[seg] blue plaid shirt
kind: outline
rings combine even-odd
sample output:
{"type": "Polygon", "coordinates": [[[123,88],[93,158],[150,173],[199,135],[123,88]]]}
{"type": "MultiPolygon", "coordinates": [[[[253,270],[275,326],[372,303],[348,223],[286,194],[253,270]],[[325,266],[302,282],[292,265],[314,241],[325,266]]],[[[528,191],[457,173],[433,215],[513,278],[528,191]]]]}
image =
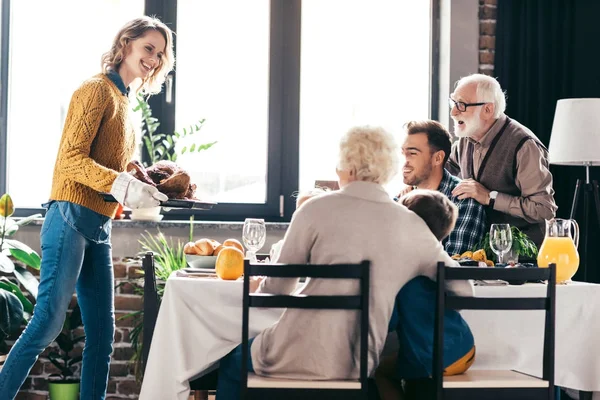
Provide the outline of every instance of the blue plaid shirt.
{"type": "Polygon", "coordinates": [[[486,231],[486,217],[484,207],[474,199],[468,198],[461,200],[452,195],[452,191],[462,180],[452,175],[444,168],[443,177],[437,190],[446,195],[458,208],[458,216],[455,227],[447,238],[442,242],[448,255],[461,254],[466,251],[471,250],[477,245],[484,236],[486,231]]]}

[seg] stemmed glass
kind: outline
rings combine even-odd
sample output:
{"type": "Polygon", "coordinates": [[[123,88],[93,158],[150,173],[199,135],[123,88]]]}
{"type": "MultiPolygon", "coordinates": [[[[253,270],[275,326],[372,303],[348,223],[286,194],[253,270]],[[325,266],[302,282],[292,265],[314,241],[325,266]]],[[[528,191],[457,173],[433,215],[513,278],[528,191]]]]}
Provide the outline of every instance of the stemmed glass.
{"type": "Polygon", "coordinates": [[[250,259],[251,262],[256,262],[256,253],[264,246],[266,239],[266,228],[264,219],[246,218],[244,223],[242,239],[247,250],[246,257],[250,259]]]}
{"type": "Polygon", "coordinates": [[[493,252],[497,254],[499,263],[502,264],[503,262],[503,256],[511,249],[512,243],[512,239],[511,228],[509,224],[492,224],[490,230],[490,246],[493,252]]]}

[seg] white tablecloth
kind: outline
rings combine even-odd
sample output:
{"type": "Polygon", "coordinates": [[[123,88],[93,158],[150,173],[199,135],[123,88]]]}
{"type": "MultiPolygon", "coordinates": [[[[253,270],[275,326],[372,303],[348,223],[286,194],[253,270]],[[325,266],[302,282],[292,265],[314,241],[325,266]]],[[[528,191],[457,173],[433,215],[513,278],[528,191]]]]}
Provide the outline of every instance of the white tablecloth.
{"type": "MultiPolygon", "coordinates": [[[[140,399],[173,399],[188,400],[190,380],[211,370],[217,361],[227,354],[241,342],[242,296],[242,281],[225,281],[214,279],[177,277],[173,274],[167,283],[156,326],[140,395],[140,399]]],[[[589,391],[600,391],[600,344],[597,336],[600,331],[600,285],[574,283],[557,287],[556,342],[556,366],[555,383],[560,386],[589,391]]],[[[462,311],[475,336],[477,355],[473,369],[486,369],[509,368],[540,376],[542,363],[543,311],[462,311]]],[[[476,287],[476,295],[481,297],[520,296],[538,297],[544,294],[546,286],[541,284],[528,284],[523,286],[476,287]]],[[[250,331],[251,337],[278,320],[281,310],[250,310],[250,331]]]]}

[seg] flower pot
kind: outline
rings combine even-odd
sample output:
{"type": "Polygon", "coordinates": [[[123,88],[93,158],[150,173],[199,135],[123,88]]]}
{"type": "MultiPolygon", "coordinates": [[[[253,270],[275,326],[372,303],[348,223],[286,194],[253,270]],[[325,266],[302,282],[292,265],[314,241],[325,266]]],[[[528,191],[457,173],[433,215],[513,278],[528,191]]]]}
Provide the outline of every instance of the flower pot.
{"type": "Polygon", "coordinates": [[[65,381],[49,381],[49,400],[79,400],[80,381],[67,380],[65,381]]]}

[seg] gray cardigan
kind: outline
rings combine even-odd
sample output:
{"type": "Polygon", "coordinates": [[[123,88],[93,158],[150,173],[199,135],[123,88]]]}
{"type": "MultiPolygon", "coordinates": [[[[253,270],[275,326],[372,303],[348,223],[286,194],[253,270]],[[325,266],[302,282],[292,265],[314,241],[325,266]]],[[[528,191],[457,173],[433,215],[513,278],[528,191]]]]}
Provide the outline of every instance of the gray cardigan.
{"type": "MultiPolygon", "coordinates": [[[[279,263],[305,263],[316,264],[357,263],[363,260],[371,260],[369,352],[369,374],[373,374],[385,341],[395,298],[402,286],[416,276],[423,275],[435,279],[436,263],[443,260],[447,265],[457,265],[449,257],[421,218],[403,206],[393,201],[381,185],[367,182],[353,182],[340,190],[311,199],[296,212],[286,233],[279,258],[279,263]]],[[[258,335],[251,348],[252,362],[257,374],[278,377],[302,379],[357,379],[359,371],[359,312],[332,310],[305,310],[289,309],[284,312],[278,322],[258,335]]],[[[358,294],[358,281],[336,281],[324,279],[309,279],[299,292],[306,294],[358,294]]],[[[267,278],[257,290],[267,293],[291,293],[296,287],[297,279],[267,278]]],[[[464,294],[473,294],[470,282],[453,282],[452,290],[464,294]]]]}

